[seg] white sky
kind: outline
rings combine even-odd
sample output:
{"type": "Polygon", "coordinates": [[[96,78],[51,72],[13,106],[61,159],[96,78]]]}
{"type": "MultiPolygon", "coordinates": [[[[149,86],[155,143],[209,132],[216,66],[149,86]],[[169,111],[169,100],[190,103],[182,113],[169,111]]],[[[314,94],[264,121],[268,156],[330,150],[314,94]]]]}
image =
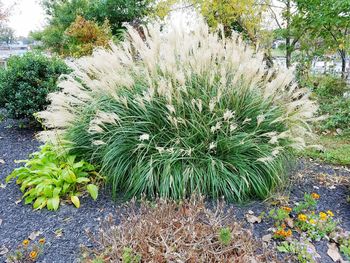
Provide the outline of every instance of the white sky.
{"type": "MultiPolygon", "coordinates": [[[[11,9],[11,14],[9,18],[8,25],[15,30],[16,36],[27,36],[30,31],[35,31],[41,29],[45,24],[45,15],[43,10],[40,4],[40,0],[1,0],[5,7],[6,8],[13,6],[11,9]]],[[[171,15],[171,20],[180,26],[180,24],[188,23],[188,21],[193,22],[189,17],[194,17],[192,12],[183,12],[180,10],[171,15]]],[[[269,25],[275,28],[274,21],[270,21],[269,25]]],[[[276,10],[276,13],[279,13],[279,10],[276,10]]]]}
{"type": "Polygon", "coordinates": [[[11,9],[11,13],[9,18],[8,25],[15,30],[16,36],[27,36],[30,31],[34,31],[42,28],[45,23],[45,15],[43,10],[39,3],[40,0],[1,0],[5,7],[9,8],[15,4],[13,8],[11,9]]]}

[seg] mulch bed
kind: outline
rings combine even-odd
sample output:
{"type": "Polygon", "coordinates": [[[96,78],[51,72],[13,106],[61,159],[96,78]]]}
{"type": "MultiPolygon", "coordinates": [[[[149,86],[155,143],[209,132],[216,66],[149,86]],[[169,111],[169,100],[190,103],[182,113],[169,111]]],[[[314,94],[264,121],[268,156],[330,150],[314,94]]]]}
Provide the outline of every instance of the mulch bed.
{"type": "MultiPolygon", "coordinates": [[[[1,185],[0,190],[0,254],[7,250],[12,251],[25,239],[33,233],[39,231],[43,233],[38,237],[45,237],[46,241],[44,252],[40,257],[38,262],[78,262],[81,253],[80,244],[90,247],[93,245],[84,231],[88,229],[96,233],[103,219],[112,213],[118,222],[118,215],[121,211],[118,207],[118,202],[113,201],[107,193],[101,193],[97,201],[86,198],[81,201],[81,206],[78,210],[71,205],[61,205],[58,211],[52,212],[45,210],[33,211],[31,205],[25,205],[21,202],[17,202],[22,197],[18,186],[14,182],[4,186],[5,177],[15,168],[20,166],[13,161],[27,158],[29,154],[37,150],[39,143],[34,139],[35,129],[19,128],[18,122],[7,119],[0,122],[0,181],[1,185]]],[[[311,162],[307,160],[299,160],[297,169],[293,173],[290,185],[283,191],[270,200],[263,202],[258,201],[243,205],[232,205],[235,209],[235,218],[245,221],[245,215],[252,210],[256,216],[264,211],[268,211],[270,206],[278,200],[282,203],[288,200],[292,203],[302,199],[305,193],[318,192],[321,196],[319,203],[319,209],[326,211],[330,208],[334,213],[336,218],[340,218],[343,229],[350,230],[350,205],[346,200],[350,189],[343,183],[350,178],[350,170],[345,167],[339,167],[311,162]]],[[[322,262],[333,262],[327,254],[327,241],[314,242],[317,251],[322,257],[322,262]]],[[[264,222],[252,225],[256,237],[260,238],[269,233],[268,229],[272,226],[264,222]]],[[[0,261],[5,261],[5,257],[0,255],[0,261]]]]}

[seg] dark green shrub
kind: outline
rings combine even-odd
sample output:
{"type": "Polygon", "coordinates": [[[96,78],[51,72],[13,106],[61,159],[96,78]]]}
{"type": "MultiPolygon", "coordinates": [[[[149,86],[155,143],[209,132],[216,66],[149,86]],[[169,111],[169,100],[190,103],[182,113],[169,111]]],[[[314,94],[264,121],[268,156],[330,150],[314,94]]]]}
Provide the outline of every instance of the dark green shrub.
{"type": "Polygon", "coordinates": [[[319,76],[315,75],[310,77],[309,79],[305,81],[305,85],[309,87],[314,93],[315,97],[319,104],[319,115],[329,116],[317,127],[322,131],[328,130],[333,131],[340,128],[343,132],[350,132],[350,98],[346,98],[343,96],[345,92],[349,91],[350,89],[345,80],[341,79],[341,78],[329,75],[325,75],[319,76]]]}
{"type": "Polygon", "coordinates": [[[338,77],[330,75],[324,75],[320,76],[314,76],[309,79],[309,86],[310,84],[312,89],[318,96],[325,97],[342,96],[344,92],[348,90],[349,89],[347,85],[346,81],[338,77]]]}
{"type": "Polygon", "coordinates": [[[326,99],[320,99],[320,114],[329,116],[322,122],[321,127],[324,130],[333,130],[340,129],[346,133],[350,132],[350,98],[345,98],[341,96],[337,96],[332,98],[326,99]]]}
{"type": "Polygon", "coordinates": [[[0,73],[0,105],[7,109],[9,116],[16,118],[21,118],[25,117],[29,118],[33,118],[33,114],[44,109],[48,105],[47,94],[58,90],[56,83],[59,76],[70,71],[63,61],[56,58],[50,58],[38,53],[29,52],[22,56],[12,56],[8,61],[8,68],[0,73]]]}

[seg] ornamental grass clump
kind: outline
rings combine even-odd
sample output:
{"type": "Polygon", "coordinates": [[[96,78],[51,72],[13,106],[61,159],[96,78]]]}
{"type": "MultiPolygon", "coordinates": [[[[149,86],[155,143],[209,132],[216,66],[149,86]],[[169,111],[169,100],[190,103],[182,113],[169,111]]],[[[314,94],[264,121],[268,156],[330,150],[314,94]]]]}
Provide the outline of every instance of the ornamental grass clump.
{"type": "Polygon", "coordinates": [[[51,134],[62,134],[69,142],[75,155],[102,166],[102,173],[108,177],[114,193],[121,191],[130,197],[145,194],[150,197],[168,197],[178,199],[190,196],[194,191],[210,197],[224,196],[229,200],[242,200],[253,197],[263,198],[280,183],[293,148],[301,149],[305,147],[304,138],[311,135],[309,128],[316,106],[310,101],[306,90],[298,88],[293,81],[292,71],[267,69],[263,60],[263,54],[250,48],[236,35],[226,39],[221,30],[210,32],[206,24],[202,22],[190,32],[173,28],[162,32],[158,26],[150,25],[143,30],[143,38],[134,28],[128,27],[128,37],[119,45],[112,45],[109,50],[98,50],[91,56],[76,60],[70,66],[74,71],[60,83],[61,91],[50,95],[52,103],[47,110],[37,114],[51,130],[41,134],[43,139],[49,139],[51,134]]]}

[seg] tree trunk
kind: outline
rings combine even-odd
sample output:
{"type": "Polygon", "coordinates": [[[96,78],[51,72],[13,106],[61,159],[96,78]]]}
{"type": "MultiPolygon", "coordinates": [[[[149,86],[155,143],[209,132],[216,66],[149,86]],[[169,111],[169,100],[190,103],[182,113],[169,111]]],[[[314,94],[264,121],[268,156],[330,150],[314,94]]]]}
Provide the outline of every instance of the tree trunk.
{"type": "Polygon", "coordinates": [[[289,68],[290,68],[291,64],[291,62],[292,48],[290,42],[290,37],[287,37],[286,40],[286,67],[289,68]]]}
{"type": "Polygon", "coordinates": [[[342,79],[346,79],[347,75],[346,77],[346,54],[344,49],[340,49],[339,52],[341,59],[341,65],[342,69],[341,74],[342,79]]]}
{"type": "Polygon", "coordinates": [[[291,64],[291,55],[292,51],[291,46],[290,29],[291,10],[291,5],[290,0],[287,0],[286,5],[286,67],[289,68],[290,68],[291,64]]]}

